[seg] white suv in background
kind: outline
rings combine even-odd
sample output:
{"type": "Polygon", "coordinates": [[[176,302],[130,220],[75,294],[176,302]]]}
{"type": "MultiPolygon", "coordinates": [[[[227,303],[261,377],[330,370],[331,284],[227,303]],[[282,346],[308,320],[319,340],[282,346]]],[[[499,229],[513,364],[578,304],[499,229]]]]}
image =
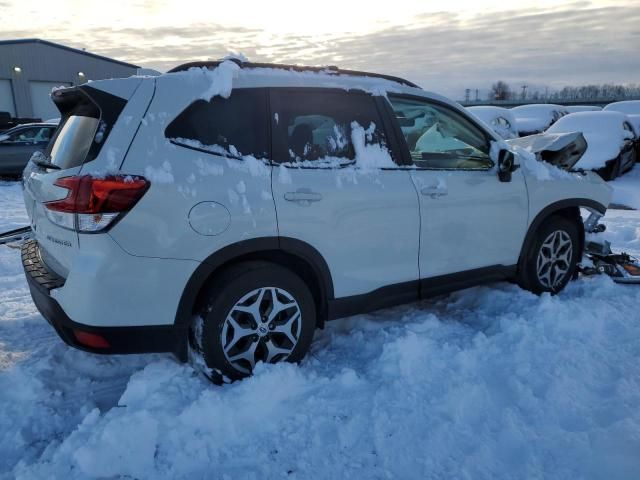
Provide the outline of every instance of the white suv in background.
{"type": "Polygon", "coordinates": [[[347,70],[244,63],[229,61],[187,64],[159,77],[105,80],[53,92],[52,96],[61,113],[62,121],[46,154],[31,161],[24,173],[25,201],[35,235],[21,253],[35,305],[69,345],[96,353],[173,352],[183,361],[191,352],[215,381],[238,379],[250,374],[257,362],[300,361],[308,350],[315,330],[328,320],[408,302],[489,281],[514,280],[533,292],[559,292],[573,276],[582,253],[584,238],[580,207],[605,213],[611,190],[592,172],[568,173],[513,152],[491,131],[455,103],[398,78],[347,70]]]}

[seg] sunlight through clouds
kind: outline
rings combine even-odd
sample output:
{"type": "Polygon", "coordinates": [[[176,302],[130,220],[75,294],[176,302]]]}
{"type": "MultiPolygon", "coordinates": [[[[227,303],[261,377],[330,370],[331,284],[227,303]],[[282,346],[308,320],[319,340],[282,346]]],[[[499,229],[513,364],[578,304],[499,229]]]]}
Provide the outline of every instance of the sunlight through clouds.
{"type": "Polygon", "coordinates": [[[345,67],[374,70],[407,77],[430,89],[460,98],[465,88],[484,88],[497,79],[516,82],[525,81],[553,87],[571,83],[637,82],[640,75],[639,35],[640,3],[629,1],[530,1],[396,0],[391,3],[326,0],[317,3],[274,0],[267,2],[237,0],[233,2],[149,0],[133,1],[113,0],[107,3],[72,0],[16,2],[0,1],[1,38],[43,38],[156,69],[165,70],[185,61],[216,59],[230,51],[243,52],[250,60],[313,64],[317,65],[338,64],[345,67]]]}

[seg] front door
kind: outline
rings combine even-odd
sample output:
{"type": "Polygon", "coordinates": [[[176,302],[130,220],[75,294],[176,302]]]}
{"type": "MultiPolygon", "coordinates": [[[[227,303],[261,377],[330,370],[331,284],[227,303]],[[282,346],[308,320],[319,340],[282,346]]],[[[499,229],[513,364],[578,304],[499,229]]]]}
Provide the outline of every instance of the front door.
{"type": "Polygon", "coordinates": [[[492,139],[487,132],[461,112],[447,105],[420,98],[389,95],[389,99],[396,119],[396,128],[406,142],[407,156],[411,165],[411,176],[419,195],[421,211],[420,272],[422,279],[463,272],[481,277],[491,270],[516,265],[526,232],[528,217],[527,189],[521,171],[515,171],[511,182],[500,182],[490,152],[492,139]]]}

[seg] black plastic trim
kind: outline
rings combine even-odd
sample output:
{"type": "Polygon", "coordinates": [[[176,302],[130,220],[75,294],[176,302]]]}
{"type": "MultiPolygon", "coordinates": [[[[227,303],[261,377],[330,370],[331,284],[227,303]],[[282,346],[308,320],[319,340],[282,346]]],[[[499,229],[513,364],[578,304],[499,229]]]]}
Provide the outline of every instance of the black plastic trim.
{"type": "Polygon", "coordinates": [[[544,220],[554,213],[569,208],[591,208],[603,215],[606,213],[607,207],[600,203],[591,199],[581,198],[571,198],[555,202],[542,209],[536,216],[529,226],[522,248],[520,255],[519,266],[528,252],[535,237],[536,232],[544,220]]]}
{"type": "Polygon", "coordinates": [[[514,278],[517,270],[516,266],[495,265],[471,270],[385,286],[368,293],[330,300],[328,308],[328,319],[332,320],[358,314],[366,313],[440,295],[475,286],[484,283],[505,280],[514,278]]]}
{"type": "Polygon", "coordinates": [[[493,265],[493,266],[478,268],[457,273],[444,275],[428,278],[421,280],[420,292],[422,299],[430,298],[434,296],[440,295],[475,286],[485,283],[511,279],[515,277],[517,270],[517,265],[493,265]]]}
{"type": "Polygon", "coordinates": [[[420,300],[420,280],[411,281],[395,284],[379,288],[371,292],[330,300],[328,304],[328,320],[333,320],[359,314],[366,313],[385,308],[388,308],[406,303],[414,302],[420,300]]]}
{"type": "Polygon", "coordinates": [[[181,297],[176,314],[175,325],[189,326],[199,294],[213,273],[222,266],[240,258],[250,255],[271,252],[278,252],[292,254],[309,264],[314,272],[322,290],[322,303],[334,298],[333,283],[328,265],[320,253],[312,246],[302,241],[287,237],[277,237],[262,237],[238,242],[225,247],[212,254],[199,265],[188,281],[181,297]]]}

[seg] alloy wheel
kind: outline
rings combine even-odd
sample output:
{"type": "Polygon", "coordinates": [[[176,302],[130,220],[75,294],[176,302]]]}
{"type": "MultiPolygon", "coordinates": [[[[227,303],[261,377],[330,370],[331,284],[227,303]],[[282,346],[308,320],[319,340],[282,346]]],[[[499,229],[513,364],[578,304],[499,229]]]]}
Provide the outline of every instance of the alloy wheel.
{"type": "Polygon", "coordinates": [[[221,329],[221,343],[226,360],[236,369],[249,375],[258,361],[273,363],[284,360],[290,355],[297,345],[302,328],[300,307],[294,297],[284,289],[275,287],[263,287],[251,291],[242,297],[230,310],[221,329]]]}
{"type": "Polygon", "coordinates": [[[570,236],[564,230],[558,230],[551,233],[543,242],[538,253],[536,264],[538,280],[543,286],[553,291],[560,286],[569,272],[573,255],[573,245],[570,236]]]}

